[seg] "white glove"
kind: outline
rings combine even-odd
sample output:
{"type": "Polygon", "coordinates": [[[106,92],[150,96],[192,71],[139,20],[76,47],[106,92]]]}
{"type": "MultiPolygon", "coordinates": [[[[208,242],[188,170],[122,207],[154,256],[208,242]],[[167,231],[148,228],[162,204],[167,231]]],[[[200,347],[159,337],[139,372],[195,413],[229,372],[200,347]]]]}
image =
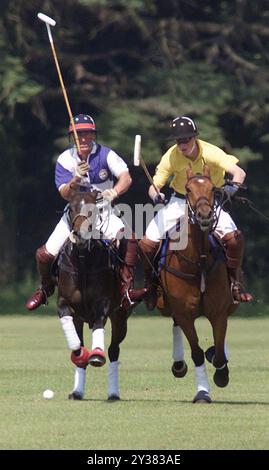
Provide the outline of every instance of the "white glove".
{"type": "Polygon", "coordinates": [[[225,184],[223,188],[225,192],[228,196],[232,196],[238,191],[239,187],[236,183],[232,183],[234,184],[225,184]]]}
{"type": "Polygon", "coordinates": [[[155,195],[152,199],[155,205],[159,203],[164,203],[165,201],[165,194],[160,192],[160,193],[155,194],[155,195]]]}
{"type": "Polygon", "coordinates": [[[111,202],[118,197],[118,195],[117,191],[113,188],[109,189],[107,189],[102,192],[102,195],[103,199],[108,201],[111,202]]]}
{"type": "Polygon", "coordinates": [[[90,168],[88,163],[84,161],[83,161],[79,163],[76,168],[75,174],[80,177],[87,176],[87,174],[90,168]]]}

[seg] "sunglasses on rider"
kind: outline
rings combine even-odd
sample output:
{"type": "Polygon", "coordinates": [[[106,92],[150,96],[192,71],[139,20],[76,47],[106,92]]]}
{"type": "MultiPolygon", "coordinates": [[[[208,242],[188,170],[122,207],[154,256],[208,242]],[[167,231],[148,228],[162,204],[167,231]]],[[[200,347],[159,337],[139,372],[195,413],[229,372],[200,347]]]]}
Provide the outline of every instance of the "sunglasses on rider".
{"type": "Polygon", "coordinates": [[[184,144],[189,143],[192,139],[194,137],[190,137],[186,138],[180,138],[176,139],[177,144],[184,144]]]}

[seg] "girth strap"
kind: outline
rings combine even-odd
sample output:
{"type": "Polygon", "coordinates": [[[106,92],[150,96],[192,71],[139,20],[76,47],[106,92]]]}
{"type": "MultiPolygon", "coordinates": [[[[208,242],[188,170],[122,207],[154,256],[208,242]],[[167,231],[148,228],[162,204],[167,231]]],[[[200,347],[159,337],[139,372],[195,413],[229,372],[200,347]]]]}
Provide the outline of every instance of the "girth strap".
{"type": "Polygon", "coordinates": [[[182,278],[188,280],[193,280],[193,281],[198,279],[197,274],[185,273],[177,270],[171,267],[167,266],[165,266],[165,270],[170,273],[176,276],[177,277],[182,278]]]}

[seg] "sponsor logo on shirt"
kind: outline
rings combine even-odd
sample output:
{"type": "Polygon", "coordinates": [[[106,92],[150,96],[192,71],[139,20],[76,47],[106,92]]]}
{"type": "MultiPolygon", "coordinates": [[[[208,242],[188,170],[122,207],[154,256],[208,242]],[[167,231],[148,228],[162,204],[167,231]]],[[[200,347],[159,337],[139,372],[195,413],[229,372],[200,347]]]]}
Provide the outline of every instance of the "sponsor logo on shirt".
{"type": "Polygon", "coordinates": [[[99,176],[101,180],[106,180],[108,177],[108,171],[105,169],[101,169],[99,172],[99,176]]]}

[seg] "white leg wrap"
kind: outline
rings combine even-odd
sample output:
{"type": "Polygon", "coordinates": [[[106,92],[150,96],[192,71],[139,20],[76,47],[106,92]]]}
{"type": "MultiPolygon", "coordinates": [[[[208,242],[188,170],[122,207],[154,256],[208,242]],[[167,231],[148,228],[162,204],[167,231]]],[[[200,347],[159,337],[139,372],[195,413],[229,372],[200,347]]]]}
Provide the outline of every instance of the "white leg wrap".
{"type": "Polygon", "coordinates": [[[61,325],[68,344],[69,349],[73,350],[77,350],[80,348],[81,344],[80,340],[78,336],[73,322],[73,318],[70,316],[65,316],[61,318],[60,319],[61,325]]]}
{"type": "Polygon", "coordinates": [[[196,367],[195,368],[196,380],[197,386],[197,390],[198,392],[202,390],[209,392],[210,390],[209,384],[206,371],[206,367],[204,363],[203,365],[196,367]]]}
{"type": "Polygon", "coordinates": [[[98,348],[100,348],[103,352],[104,350],[104,334],[105,330],[102,328],[100,328],[93,331],[92,336],[92,350],[98,348]]]}
{"type": "Polygon", "coordinates": [[[75,368],[74,385],[73,392],[76,392],[84,396],[85,385],[86,381],[86,369],[85,369],[77,367],[75,368]]]}
{"type": "Polygon", "coordinates": [[[183,338],[182,331],[180,327],[181,326],[177,326],[173,325],[172,329],[173,337],[173,353],[172,357],[175,362],[182,361],[184,360],[184,355],[183,338]]]}
{"type": "Polygon", "coordinates": [[[224,350],[227,361],[229,358],[229,352],[228,347],[226,341],[224,344],[224,350]]]}
{"type": "Polygon", "coordinates": [[[109,363],[108,372],[108,397],[112,396],[112,395],[120,397],[119,396],[119,377],[118,370],[120,363],[119,361],[116,361],[109,363]]]}

